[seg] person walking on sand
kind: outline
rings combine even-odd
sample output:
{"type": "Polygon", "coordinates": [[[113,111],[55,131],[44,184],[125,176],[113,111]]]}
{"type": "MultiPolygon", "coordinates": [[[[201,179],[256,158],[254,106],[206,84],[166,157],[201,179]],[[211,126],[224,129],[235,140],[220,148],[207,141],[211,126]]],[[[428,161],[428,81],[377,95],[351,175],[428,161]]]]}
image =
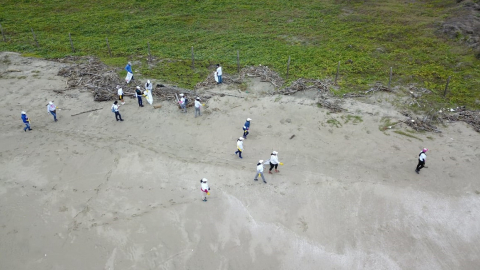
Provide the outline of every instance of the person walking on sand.
{"type": "Polygon", "coordinates": [[[198,116],[201,116],[201,110],[200,110],[202,106],[202,104],[200,102],[200,98],[198,97],[196,97],[195,102],[195,117],[196,119],[198,113],[198,116]]]}
{"type": "Polygon", "coordinates": [[[179,96],[180,96],[179,104],[181,108],[183,113],[184,113],[188,112],[186,110],[186,105],[184,95],[182,92],[179,96]]]}
{"type": "Polygon", "coordinates": [[[278,157],[278,152],[274,151],[273,151],[270,158],[270,165],[269,174],[272,174],[272,169],[275,168],[275,172],[279,172],[281,171],[277,170],[279,162],[278,157]]]}
{"type": "Polygon", "coordinates": [[[151,84],[150,80],[146,80],[148,81],[145,83],[145,89],[149,91],[152,91],[153,87],[152,82],[151,84]]]}
{"type": "Polygon", "coordinates": [[[28,128],[28,130],[32,130],[30,126],[30,121],[25,111],[22,111],[21,114],[21,118],[23,122],[25,125],[24,131],[25,133],[28,128]]]}
{"type": "Polygon", "coordinates": [[[423,148],[423,149],[419,154],[418,163],[415,171],[418,175],[420,171],[423,167],[425,167],[426,156],[426,152],[429,150],[427,148],[423,148]]]}
{"type": "Polygon", "coordinates": [[[116,113],[115,114],[116,121],[124,121],[121,116],[120,112],[119,111],[119,106],[117,101],[115,101],[111,108],[112,112],[116,113]]]}
{"type": "Polygon", "coordinates": [[[243,138],[245,138],[246,140],[248,133],[249,135],[250,121],[253,119],[247,118],[245,123],[243,127],[243,138]]]}
{"type": "Polygon", "coordinates": [[[56,121],[57,123],[56,111],[56,107],[53,102],[54,101],[50,101],[47,106],[47,111],[51,114],[53,115],[55,123],[56,121]]]}
{"type": "Polygon", "coordinates": [[[257,181],[258,181],[258,177],[259,175],[261,176],[263,181],[266,184],[267,183],[264,177],[263,170],[264,170],[263,163],[264,161],[263,160],[259,160],[257,164],[256,174],[254,180],[257,181]]]}
{"type": "Polygon", "coordinates": [[[126,72],[127,70],[127,75],[126,80],[127,84],[131,81],[135,80],[134,79],[133,72],[131,65],[131,62],[128,62],[125,68],[126,72]]]}
{"type": "Polygon", "coordinates": [[[209,188],[208,184],[208,180],[206,178],[202,178],[200,181],[201,185],[202,196],[202,200],[206,202],[207,200],[207,196],[209,193],[210,188],[209,188]]]}
{"type": "Polygon", "coordinates": [[[118,89],[117,91],[119,98],[119,99],[122,103],[123,106],[125,104],[124,100],[124,96],[123,89],[119,86],[121,85],[117,85],[116,88],[118,89]]]}
{"type": "Polygon", "coordinates": [[[216,72],[217,78],[218,76],[218,80],[217,84],[221,84],[222,82],[222,68],[219,63],[218,65],[217,63],[216,68],[217,66],[216,72]]]}
{"type": "Polygon", "coordinates": [[[139,85],[138,87],[137,85],[135,94],[138,100],[139,107],[144,107],[143,105],[142,96],[143,94],[139,85]]]}
{"type": "Polygon", "coordinates": [[[241,137],[237,140],[237,150],[235,153],[236,155],[237,153],[242,160],[242,153],[244,149],[243,145],[243,141],[244,139],[245,138],[241,137]]]}

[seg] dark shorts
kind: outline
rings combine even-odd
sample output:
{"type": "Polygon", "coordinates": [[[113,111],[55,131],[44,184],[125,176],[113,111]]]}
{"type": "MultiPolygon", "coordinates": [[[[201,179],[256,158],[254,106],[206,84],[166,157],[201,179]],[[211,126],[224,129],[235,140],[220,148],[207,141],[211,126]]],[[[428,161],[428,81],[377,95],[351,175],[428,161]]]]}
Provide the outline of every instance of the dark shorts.
{"type": "Polygon", "coordinates": [[[119,95],[119,100],[123,100],[123,95],[119,95]]]}

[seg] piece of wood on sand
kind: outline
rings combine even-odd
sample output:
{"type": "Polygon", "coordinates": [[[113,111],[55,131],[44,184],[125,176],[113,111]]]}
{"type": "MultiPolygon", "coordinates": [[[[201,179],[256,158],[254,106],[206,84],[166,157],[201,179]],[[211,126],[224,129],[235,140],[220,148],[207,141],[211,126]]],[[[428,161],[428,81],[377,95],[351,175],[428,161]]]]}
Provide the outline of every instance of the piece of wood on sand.
{"type": "Polygon", "coordinates": [[[71,115],[71,116],[75,116],[86,113],[95,111],[103,109],[101,108],[97,108],[99,109],[94,109],[86,111],[71,115]]]}
{"type": "Polygon", "coordinates": [[[160,108],[163,106],[161,105],[154,105],[153,108],[156,109],[160,108]]]}

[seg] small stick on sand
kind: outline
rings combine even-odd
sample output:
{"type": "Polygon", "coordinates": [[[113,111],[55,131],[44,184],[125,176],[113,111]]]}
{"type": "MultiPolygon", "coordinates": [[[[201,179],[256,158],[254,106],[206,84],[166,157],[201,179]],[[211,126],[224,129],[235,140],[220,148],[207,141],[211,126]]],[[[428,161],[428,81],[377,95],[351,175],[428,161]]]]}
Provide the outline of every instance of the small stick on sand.
{"type": "Polygon", "coordinates": [[[86,111],[71,115],[72,116],[74,116],[90,112],[96,111],[101,109],[103,108],[97,108],[99,109],[95,109],[86,111]]]}

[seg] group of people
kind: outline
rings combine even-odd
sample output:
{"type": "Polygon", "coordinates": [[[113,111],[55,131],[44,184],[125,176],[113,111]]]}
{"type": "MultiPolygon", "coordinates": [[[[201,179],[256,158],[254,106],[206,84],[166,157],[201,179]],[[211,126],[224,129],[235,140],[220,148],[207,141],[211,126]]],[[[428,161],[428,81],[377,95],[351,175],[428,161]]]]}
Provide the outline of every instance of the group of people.
{"type": "MultiPolygon", "coordinates": [[[[49,113],[53,116],[54,122],[57,122],[56,105],[52,102],[54,101],[50,101],[47,105],[47,112],[49,113]]],[[[22,111],[21,114],[21,118],[24,124],[25,124],[24,131],[25,132],[28,130],[32,130],[32,129],[30,125],[30,120],[25,111],[22,111]]]]}
{"type": "MultiPolygon", "coordinates": [[[[260,176],[264,183],[267,183],[264,176],[264,164],[270,164],[269,174],[272,174],[273,168],[276,173],[280,172],[278,169],[278,164],[283,165],[283,163],[279,162],[277,151],[272,151],[270,159],[265,162],[263,160],[259,160],[256,165],[256,173],[253,181],[257,181],[260,176]]],[[[252,118],[247,118],[243,126],[243,135],[237,139],[237,150],[235,153],[241,160],[244,149],[243,143],[249,134],[252,118]]],[[[423,148],[418,157],[418,163],[415,171],[418,175],[421,169],[425,167],[427,148],[423,148]]],[[[209,187],[207,178],[200,179],[202,195],[202,201],[207,201],[207,196],[209,193],[210,187],[209,187]]],[[[178,101],[183,113],[187,112],[188,99],[185,94],[181,93],[178,101]]],[[[116,121],[124,121],[119,111],[120,104],[116,100],[111,107],[111,111],[115,113],[116,121]]],[[[142,96],[145,96],[145,92],[142,92],[140,86],[136,86],[135,95],[138,101],[139,107],[144,107],[143,104],[142,96]]],[[[31,130],[30,120],[25,111],[21,111],[21,118],[24,124],[25,124],[24,131],[31,130]]],[[[55,122],[57,122],[56,106],[51,100],[47,105],[47,111],[52,115],[55,122]]],[[[129,83],[134,79],[130,61],[125,68],[127,72],[126,82],[129,83]]],[[[200,108],[203,106],[200,101],[200,97],[196,97],[195,102],[195,117],[201,116],[200,108]]],[[[215,79],[218,83],[222,83],[222,71],[221,66],[217,63],[217,69],[215,73],[215,79]]],[[[118,85],[116,86],[119,100],[123,106],[125,103],[123,89],[118,85]]],[[[151,92],[153,87],[151,82],[148,79],[145,85],[145,90],[151,92]]]]}
{"type": "MultiPolygon", "coordinates": [[[[271,154],[270,159],[268,160],[264,163],[264,160],[259,160],[256,166],[256,174],[254,180],[258,182],[258,177],[261,176],[264,183],[267,183],[264,176],[263,172],[264,168],[264,164],[271,164],[270,165],[269,174],[272,174],[272,169],[275,169],[275,172],[280,172],[278,169],[278,164],[282,165],[284,163],[279,162],[278,157],[278,152],[274,150],[271,154]]],[[[245,123],[243,126],[243,136],[238,138],[237,141],[237,151],[234,153],[237,155],[242,159],[242,154],[244,150],[244,145],[243,147],[244,140],[248,138],[247,137],[249,134],[250,127],[252,119],[251,118],[247,118],[245,123]]]]}

